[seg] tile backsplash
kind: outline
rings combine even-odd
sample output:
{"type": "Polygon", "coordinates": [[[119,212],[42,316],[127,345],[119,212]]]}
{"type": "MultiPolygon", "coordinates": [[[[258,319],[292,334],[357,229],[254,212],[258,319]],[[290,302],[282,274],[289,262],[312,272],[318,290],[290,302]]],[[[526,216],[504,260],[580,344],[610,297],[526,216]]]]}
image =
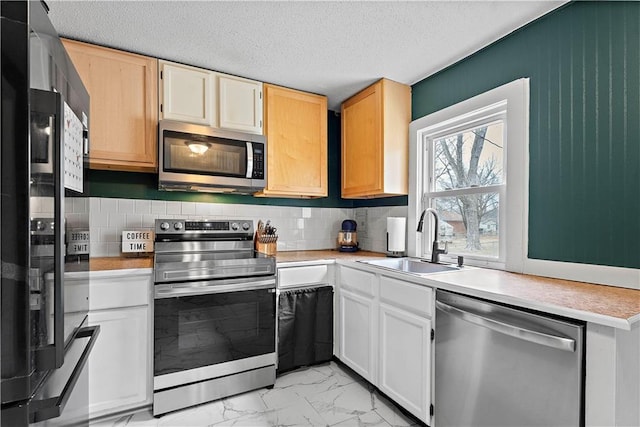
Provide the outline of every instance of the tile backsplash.
{"type": "Polygon", "coordinates": [[[336,247],[337,234],[344,219],[355,219],[358,224],[358,235],[361,249],[382,252],[386,251],[386,216],[407,216],[407,206],[366,208],[319,208],[257,205],[226,204],[109,198],[89,198],[90,207],[91,257],[119,256],[121,252],[121,231],[126,230],[152,230],[156,218],[215,219],[235,218],[253,221],[255,227],[259,219],[265,221],[269,218],[278,231],[278,251],[332,249],[336,247]]]}
{"type": "Polygon", "coordinates": [[[386,252],[387,248],[386,233],[386,217],[407,217],[408,211],[408,206],[388,206],[386,207],[374,207],[358,208],[354,209],[355,219],[358,225],[358,235],[359,245],[361,249],[377,252],[386,252]]]}

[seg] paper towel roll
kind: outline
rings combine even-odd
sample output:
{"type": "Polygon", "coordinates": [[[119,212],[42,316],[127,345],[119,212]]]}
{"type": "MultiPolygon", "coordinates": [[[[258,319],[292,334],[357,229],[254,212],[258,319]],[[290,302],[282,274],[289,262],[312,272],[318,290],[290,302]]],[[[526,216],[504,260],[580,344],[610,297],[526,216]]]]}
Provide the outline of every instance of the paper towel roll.
{"type": "Polygon", "coordinates": [[[390,252],[405,252],[406,228],[406,217],[387,217],[387,250],[390,252]]]}

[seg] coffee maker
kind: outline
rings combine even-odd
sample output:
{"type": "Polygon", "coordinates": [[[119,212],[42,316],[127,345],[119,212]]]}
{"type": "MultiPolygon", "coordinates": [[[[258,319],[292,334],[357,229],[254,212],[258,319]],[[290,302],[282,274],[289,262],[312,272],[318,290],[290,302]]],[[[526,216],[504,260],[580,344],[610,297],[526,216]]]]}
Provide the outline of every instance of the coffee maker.
{"type": "Polygon", "coordinates": [[[341,252],[355,252],[359,250],[358,245],[356,228],[357,230],[357,223],[353,220],[344,220],[341,226],[341,230],[338,234],[338,250],[341,252]]]}

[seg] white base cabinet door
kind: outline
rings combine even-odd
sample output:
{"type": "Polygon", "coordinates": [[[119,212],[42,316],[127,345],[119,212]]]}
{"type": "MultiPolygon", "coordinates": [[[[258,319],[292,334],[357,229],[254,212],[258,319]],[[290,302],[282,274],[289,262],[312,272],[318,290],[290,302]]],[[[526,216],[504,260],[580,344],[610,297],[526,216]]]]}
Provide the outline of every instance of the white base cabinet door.
{"type": "Polygon", "coordinates": [[[379,311],[380,345],[379,376],[378,387],[385,393],[399,404],[424,422],[429,422],[430,391],[431,351],[431,321],[381,302],[379,311]]]}
{"type": "Polygon", "coordinates": [[[89,315],[89,325],[101,325],[100,333],[89,360],[89,413],[92,418],[145,405],[151,402],[148,392],[148,373],[151,361],[149,347],[149,305],[124,308],[92,311],[89,315]]]}
{"type": "Polygon", "coordinates": [[[376,381],[377,330],[376,321],[377,312],[375,308],[373,298],[364,297],[343,289],[340,293],[340,317],[339,321],[340,329],[340,359],[348,366],[363,377],[375,385],[376,381]]]}
{"type": "Polygon", "coordinates": [[[340,264],[338,272],[339,312],[338,325],[339,359],[424,423],[431,425],[432,370],[433,350],[431,336],[434,307],[434,289],[409,281],[374,273],[340,264]]]}

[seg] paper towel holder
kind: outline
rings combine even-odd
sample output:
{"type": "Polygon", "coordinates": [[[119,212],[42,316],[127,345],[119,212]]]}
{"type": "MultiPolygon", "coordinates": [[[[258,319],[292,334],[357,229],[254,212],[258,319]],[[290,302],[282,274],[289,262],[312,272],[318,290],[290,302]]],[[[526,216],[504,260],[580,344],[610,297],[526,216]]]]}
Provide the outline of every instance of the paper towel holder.
{"type": "Polygon", "coordinates": [[[405,238],[406,240],[406,218],[402,217],[388,217],[387,220],[386,245],[386,255],[389,257],[406,257],[405,247],[406,248],[405,238]],[[394,243],[390,246],[390,235],[389,231],[392,221],[394,221],[396,227],[391,227],[395,229],[396,239],[393,239],[394,243]],[[401,242],[400,245],[397,241],[397,237],[400,237],[401,242]],[[399,229],[395,228],[398,226],[402,227],[399,229]],[[393,246],[393,249],[390,247],[393,246]]]}
{"type": "Polygon", "coordinates": [[[386,256],[389,257],[405,257],[406,255],[405,251],[390,251],[389,248],[389,234],[387,231],[386,235],[387,241],[387,247],[386,256]]]}

